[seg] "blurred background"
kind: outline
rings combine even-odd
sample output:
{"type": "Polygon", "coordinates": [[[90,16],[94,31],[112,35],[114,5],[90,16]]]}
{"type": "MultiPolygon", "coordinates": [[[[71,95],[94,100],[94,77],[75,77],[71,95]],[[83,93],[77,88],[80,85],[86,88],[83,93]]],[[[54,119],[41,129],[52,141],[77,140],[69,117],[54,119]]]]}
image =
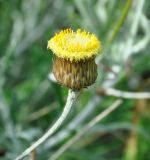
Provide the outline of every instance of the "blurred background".
{"type": "Polygon", "coordinates": [[[61,113],[65,104],[68,89],[61,86],[51,80],[48,75],[52,70],[52,54],[50,50],[47,50],[47,42],[54,34],[62,29],[70,27],[74,29],[81,28],[96,34],[103,44],[103,53],[98,56],[96,60],[98,67],[98,77],[96,83],[92,86],[82,91],[70,114],[65,122],[57,132],[36,150],[37,157],[30,160],[45,160],[49,159],[68,160],[150,160],[150,101],[146,99],[136,97],[136,93],[150,92],[150,0],[49,0],[0,0],[0,160],[12,160],[25,149],[42,135],[54,123],[61,113]],[[83,136],[78,138],[75,143],[67,147],[63,153],[57,154],[73,137],[81,133],[83,128],[100,113],[119,98],[123,100],[121,106],[103,120],[90,128],[83,136]],[[125,97],[121,94],[117,95],[113,94],[116,90],[120,92],[132,92],[132,95],[125,97]],[[109,89],[112,89],[110,96],[109,89]]]}

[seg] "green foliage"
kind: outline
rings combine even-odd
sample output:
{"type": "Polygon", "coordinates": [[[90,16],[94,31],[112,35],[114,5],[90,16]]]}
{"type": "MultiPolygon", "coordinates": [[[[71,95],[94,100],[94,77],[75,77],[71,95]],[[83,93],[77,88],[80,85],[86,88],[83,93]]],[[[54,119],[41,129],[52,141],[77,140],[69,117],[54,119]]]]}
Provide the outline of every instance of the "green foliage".
{"type": "MultiPolygon", "coordinates": [[[[110,96],[97,96],[96,93],[97,88],[108,86],[114,87],[121,90],[139,92],[149,91],[150,87],[150,56],[149,51],[150,33],[149,29],[150,23],[150,4],[149,0],[139,0],[135,1],[129,0],[124,1],[110,0],[53,0],[48,1],[36,0],[0,0],[0,99],[0,160],[12,160],[27,147],[42,135],[54,122],[60,114],[64,106],[67,96],[67,89],[48,79],[48,75],[52,70],[52,53],[47,50],[47,42],[53,34],[63,28],[70,27],[74,29],[82,28],[95,33],[101,39],[103,46],[103,54],[97,57],[98,69],[99,76],[96,83],[91,87],[82,91],[68,118],[57,133],[68,133],[65,137],[60,139],[55,136],[37,149],[38,160],[45,160],[53,154],[74,135],[82,130],[83,126],[98,114],[113,103],[118,98],[110,96]],[[80,122],[75,124],[75,118],[80,122]],[[97,97],[99,99],[98,103],[95,102],[97,97]],[[69,125],[74,127],[70,129],[69,125]]],[[[150,160],[150,115],[149,100],[144,100],[124,99],[122,106],[94,127],[57,159],[64,160],[150,160]]]]}

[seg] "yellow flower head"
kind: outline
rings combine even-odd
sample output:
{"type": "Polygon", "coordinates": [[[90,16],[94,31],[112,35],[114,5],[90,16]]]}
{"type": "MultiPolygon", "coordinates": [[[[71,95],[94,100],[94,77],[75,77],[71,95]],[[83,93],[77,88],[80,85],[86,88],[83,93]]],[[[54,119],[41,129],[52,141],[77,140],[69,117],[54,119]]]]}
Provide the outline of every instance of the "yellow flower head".
{"type": "Polygon", "coordinates": [[[89,32],[83,31],[80,29],[79,29],[75,32],[71,29],[66,29],[57,34],[48,41],[48,45],[47,48],[52,50],[54,54],[58,57],[70,60],[71,61],[78,61],[90,58],[95,56],[100,52],[101,48],[101,43],[94,34],[90,34],[89,32]]]}

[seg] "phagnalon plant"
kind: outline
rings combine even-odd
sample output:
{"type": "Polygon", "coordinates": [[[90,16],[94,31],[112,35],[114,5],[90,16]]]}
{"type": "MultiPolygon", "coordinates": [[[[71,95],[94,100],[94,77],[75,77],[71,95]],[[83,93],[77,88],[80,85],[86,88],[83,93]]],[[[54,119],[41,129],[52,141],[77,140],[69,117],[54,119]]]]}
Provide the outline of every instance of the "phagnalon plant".
{"type": "Polygon", "coordinates": [[[85,31],[83,31],[80,29],[74,32],[72,29],[66,29],[57,34],[48,41],[48,45],[47,48],[52,50],[54,54],[53,63],[53,72],[56,79],[58,83],[69,88],[69,91],[67,101],[63,111],[61,115],[52,127],[38,140],[21,154],[16,160],[20,160],[22,159],[35,149],[42,143],[58,129],[67,116],[79,92],[82,88],[86,88],[94,83],[97,77],[97,67],[95,62],[95,58],[98,53],[100,53],[102,46],[101,48],[101,43],[95,35],[85,31]]]}

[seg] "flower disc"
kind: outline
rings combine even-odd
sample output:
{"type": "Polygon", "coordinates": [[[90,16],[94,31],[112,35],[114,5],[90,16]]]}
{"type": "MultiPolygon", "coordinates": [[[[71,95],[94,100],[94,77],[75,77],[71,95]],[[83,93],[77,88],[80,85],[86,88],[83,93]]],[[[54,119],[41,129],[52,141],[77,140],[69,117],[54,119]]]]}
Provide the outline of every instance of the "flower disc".
{"type": "Polygon", "coordinates": [[[62,31],[58,34],[57,34],[52,38],[48,41],[48,49],[51,49],[56,56],[62,58],[72,61],[78,61],[86,59],[93,57],[97,55],[101,49],[101,44],[100,42],[94,34],[90,34],[89,32],[83,31],[80,29],[78,29],[75,33],[74,31],[70,29],[67,29],[62,31]]]}

